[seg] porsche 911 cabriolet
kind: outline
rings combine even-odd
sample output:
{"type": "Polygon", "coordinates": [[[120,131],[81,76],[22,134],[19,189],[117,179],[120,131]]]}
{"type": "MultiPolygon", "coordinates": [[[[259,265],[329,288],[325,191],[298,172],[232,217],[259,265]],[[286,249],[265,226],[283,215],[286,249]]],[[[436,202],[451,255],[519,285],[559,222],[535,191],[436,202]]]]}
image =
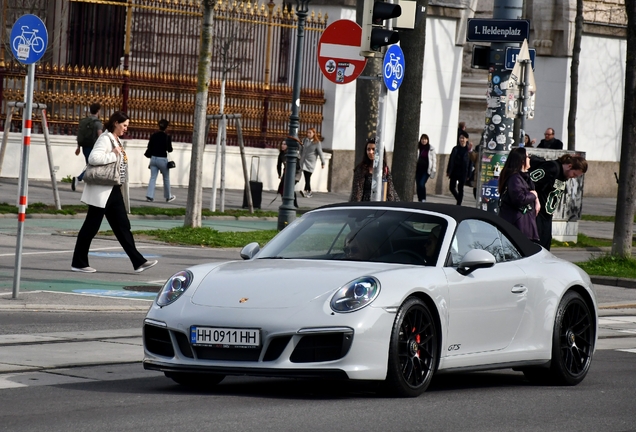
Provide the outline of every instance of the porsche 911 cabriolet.
{"type": "Polygon", "coordinates": [[[597,338],[597,301],[589,276],[577,266],[554,256],[496,215],[476,209],[441,204],[368,202],[335,204],[311,211],[294,221],[261,249],[257,243],[248,244],[240,252],[242,260],[196,265],[176,273],[164,285],[145,318],[143,330],[144,368],[164,372],[166,376],[183,385],[216,385],[227,375],[243,375],[380,381],[385,390],[397,396],[414,397],[425,391],[435,373],[513,368],[532,381],[572,386],[581,382],[589,370],[597,338]]]}

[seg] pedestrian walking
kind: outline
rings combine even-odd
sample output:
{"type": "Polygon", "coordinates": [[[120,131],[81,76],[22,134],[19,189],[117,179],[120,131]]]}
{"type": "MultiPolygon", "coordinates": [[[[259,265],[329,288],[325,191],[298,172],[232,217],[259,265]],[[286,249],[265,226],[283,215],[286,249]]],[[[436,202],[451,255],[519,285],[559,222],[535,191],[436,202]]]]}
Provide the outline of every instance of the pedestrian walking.
{"type": "Polygon", "coordinates": [[[537,215],[536,222],[541,245],[548,250],[550,250],[552,235],[552,224],[553,214],[560,202],[565,192],[567,179],[579,177],[586,173],[588,166],[587,162],[584,157],[565,154],[556,160],[544,162],[535,169],[530,172],[530,179],[534,182],[541,207],[539,214],[537,215]]]}
{"type": "Polygon", "coordinates": [[[301,195],[308,198],[312,198],[311,181],[311,177],[314,171],[318,157],[320,158],[322,167],[324,170],[325,164],[324,157],[321,145],[320,137],[314,128],[309,128],[307,132],[306,137],[303,141],[303,149],[300,161],[305,181],[304,190],[301,191],[301,195]]]}
{"type": "MultiPolygon", "coordinates": [[[[136,248],[125,206],[120,186],[107,186],[88,183],[85,187],[82,194],[81,201],[88,205],[88,211],[84,222],[78,234],[74,250],[71,267],[72,271],[87,273],[93,273],[97,270],[89,266],[88,256],[91,242],[97,233],[105,216],[117,239],[130,259],[135,272],[139,273],[156,265],[158,260],[147,261],[136,248]]],[[[106,133],[101,134],[94,146],[88,161],[92,165],[104,165],[121,160],[121,172],[123,185],[127,172],[128,159],[119,138],[126,133],[129,123],[129,117],[121,111],[115,111],[106,124],[106,133]],[[117,157],[121,154],[121,158],[117,157]]]]}
{"type": "Polygon", "coordinates": [[[169,121],[165,119],[161,119],[158,123],[159,131],[152,134],[149,140],[145,156],[150,158],[149,168],[151,172],[151,175],[147,189],[146,200],[150,202],[154,201],[155,186],[158,175],[160,171],[163,179],[163,191],[166,202],[172,202],[177,198],[171,194],[170,175],[170,171],[168,167],[168,153],[173,152],[171,137],[165,132],[169,125],[169,121]]]}
{"type": "MultiPolygon", "coordinates": [[[[98,137],[100,136],[103,130],[103,125],[99,118],[99,114],[101,109],[101,104],[96,102],[90,105],[89,110],[90,114],[79,122],[77,140],[77,147],[75,151],[75,155],[79,155],[82,151],[87,165],[88,163],[88,158],[98,137]]],[[[75,192],[79,181],[82,181],[84,173],[83,171],[76,177],[72,177],[71,188],[75,192]]]]}
{"type": "Polygon", "coordinates": [[[459,136],[457,145],[452,150],[449,159],[446,172],[447,176],[450,180],[449,189],[453,196],[455,197],[457,206],[463,202],[464,186],[468,177],[470,164],[467,145],[469,136],[465,131],[461,131],[459,136]]]}
{"type": "MultiPolygon", "coordinates": [[[[288,148],[286,140],[282,140],[279,146],[279,153],[277,161],[277,169],[278,177],[280,180],[278,187],[277,192],[282,197],[284,193],[284,185],[285,175],[287,163],[287,154],[288,148]]],[[[296,163],[295,172],[295,185],[300,180],[301,170],[300,159],[298,159],[296,163]]],[[[298,208],[297,195],[294,190],[294,201],[293,203],[295,208],[298,208]]],[[[302,151],[302,146],[297,138],[290,137],[299,143],[299,152],[302,151]]],[[[272,202],[277,198],[275,197],[272,202]]]]}
{"type": "Polygon", "coordinates": [[[430,144],[428,134],[422,134],[418,143],[418,156],[416,168],[416,188],[418,201],[425,202],[426,200],[426,184],[429,178],[434,179],[436,174],[437,162],[435,148],[430,144]]]}

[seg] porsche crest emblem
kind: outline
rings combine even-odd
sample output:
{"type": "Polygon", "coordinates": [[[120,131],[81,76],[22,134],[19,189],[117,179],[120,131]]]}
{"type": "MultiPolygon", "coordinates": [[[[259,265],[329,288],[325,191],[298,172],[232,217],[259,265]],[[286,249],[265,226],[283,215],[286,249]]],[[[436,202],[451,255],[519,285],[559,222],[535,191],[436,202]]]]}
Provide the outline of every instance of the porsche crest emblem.
{"type": "Polygon", "coordinates": [[[244,303],[248,301],[250,299],[245,297],[243,299],[242,297],[239,301],[239,303],[244,303]]]}

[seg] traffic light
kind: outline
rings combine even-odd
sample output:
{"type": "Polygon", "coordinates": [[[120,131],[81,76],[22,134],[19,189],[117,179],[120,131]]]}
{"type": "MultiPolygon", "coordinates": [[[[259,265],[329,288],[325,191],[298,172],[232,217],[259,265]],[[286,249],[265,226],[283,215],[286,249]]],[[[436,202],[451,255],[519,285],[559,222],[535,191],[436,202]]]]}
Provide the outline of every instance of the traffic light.
{"type": "Polygon", "coordinates": [[[367,57],[382,57],[380,50],[382,46],[390,45],[399,42],[399,33],[385,27],[384,21],[393,18],[398,18],[401,14],[401,7],[397,4],[388,3],[383,1],[364,0],[364,4],[362,24],[362,37],[360,55],[367,57]]]}

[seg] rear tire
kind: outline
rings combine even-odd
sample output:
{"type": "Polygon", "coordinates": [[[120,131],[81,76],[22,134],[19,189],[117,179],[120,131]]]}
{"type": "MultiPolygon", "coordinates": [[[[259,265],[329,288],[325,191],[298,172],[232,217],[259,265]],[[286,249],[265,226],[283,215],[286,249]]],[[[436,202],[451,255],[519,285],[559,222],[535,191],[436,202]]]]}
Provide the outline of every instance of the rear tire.
{"type": "Polygon", "coordinates": [[[394,322],[390,343],[386,387],[389,393],[399,397],[416,397],[422,394],[428,387],[437,368],[439,357],[438,346],[439,336],[434,317],[425,303],[417,298],[409,298],[399,309],[394,322]]]}
{"type": "Polygon", "coordinates": [[[595,331],[594,318],[582,297],[574,291],[566,292],[556,312],[552,341],[552,359],[549,368],[531,368],[523,370],[525,377],[532,381],[541,384],[562,385],[573,386],[579,384],[585,378],[590,366],[594,349],[595,331]]]}
{"type": "Polygon", "coordinates": [[[220,383],[225,377],[225,375],[219,374],[196,373],[164,372],[165,376],[180,385],[193,388],[202,389],[212,387],[220,383]]]}

